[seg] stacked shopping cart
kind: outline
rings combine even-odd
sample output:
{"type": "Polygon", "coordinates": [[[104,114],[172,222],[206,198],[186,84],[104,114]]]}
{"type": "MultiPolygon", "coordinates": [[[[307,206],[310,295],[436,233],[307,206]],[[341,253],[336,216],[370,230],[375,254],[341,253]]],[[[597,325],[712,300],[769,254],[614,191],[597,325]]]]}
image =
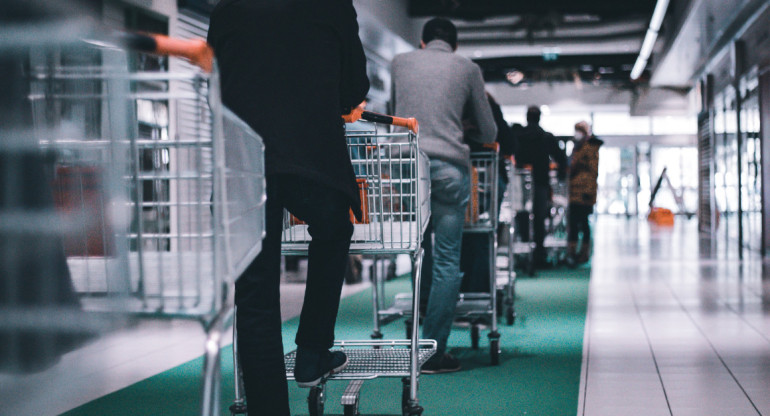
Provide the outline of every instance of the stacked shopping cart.
{"type": "Polygon", "coordinates": [[[0,141],[0,153],[9,160],[23,153],[41,162],[32,166],[5,166],[3,188],[17,190],[0,205],[0,242],[5,282],[20,290],[4,294],[0,317],[4,338],[11,343],[28,333],[61,334],[76,331],[94,332],[113,329],[130,317],[187,318],[201,321],[206,333],[202,414],[219,414],[219,342],[232,315],[234,281],[261,249],[265,197],[262,142],[257,134],[221,104],[218,77],[209,47],[202,41],[182,41],[159,36],[109,35],[101,28],[79,29],[76,36],[47,38],[17,34],[14,53],[27,63],[18,81],[28,87],[29,121],[12,127],[0,126],[4,136],[16,139],[0,141]],[[176,54],[197,60],[206,70],[194,69],[178,72],[154,72],[130,71],[129,48],[138,45],[158,53],[176,54]],[[26,265],[12,261],[13,242],[35,241],[37,235],[57,246],[43,250],[38,243],[15,248],[39,256],[36,261],[61,265],[48,270],[53,278],[39,280],[50,284],[30,288],[26,265]],[[22,197],[38,193],[44,202],[31,208],[22,197]],[[76,297],[68,303],[57,302],[64,292],[76,297]],[[30,170],[38,173],[42,180],[23,178],[30,170]],[[34,291],[33,301],[21,295],[34,291]],[[26,38],[35,44],[23,45],[26,38]]]}

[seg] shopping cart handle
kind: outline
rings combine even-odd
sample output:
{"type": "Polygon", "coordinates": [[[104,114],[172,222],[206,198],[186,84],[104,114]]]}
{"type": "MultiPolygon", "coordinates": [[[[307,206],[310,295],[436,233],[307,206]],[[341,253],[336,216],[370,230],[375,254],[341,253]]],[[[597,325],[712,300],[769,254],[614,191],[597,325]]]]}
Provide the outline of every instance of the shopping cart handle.
{"type": "Polygon", "coordinates": [[[497,142],[493,142],[495,143],[487,143],[483,144],[483,147],[487,149],[493,150],[495,153],[499,153],[500,148],[500,144],[497,142]]]}
{"type": "Polygon", "coordinates": [[[405,118],[397,117],[375,113],[367,111],[363,111],[361,118],[368,121],[376,123],[388,124],[406,128],[415,133],[418,133],[419,127],[418,121],[414,118],[405,118]]]}
{"type": "Polygon", "coordinates": [[[144,52],[185,58],[205,71],[210,73],[213,69],[214,51],[204,39],[184,39],[172,38],[164,35],[152,34],[126,33],[123,37],[125,42],[129,48],[144,52]]]}

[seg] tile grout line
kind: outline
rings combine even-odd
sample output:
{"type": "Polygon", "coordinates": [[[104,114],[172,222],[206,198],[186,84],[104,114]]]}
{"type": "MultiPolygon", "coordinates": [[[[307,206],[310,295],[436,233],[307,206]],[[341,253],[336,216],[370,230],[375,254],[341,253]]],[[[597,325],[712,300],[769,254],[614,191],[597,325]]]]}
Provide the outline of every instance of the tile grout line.
{"type": "Polygon", "coordinates": [[[757,333],[760,337],[764,339],[770,344],[770,338],[765,333],[760,330],[747,320],[746,320],[744,316],[736,310],[725,300],[725,305],[727,308],[729,310],[739,317],[740,320],[744,322],[747,326],[757,333]]]}
{"type": "Polygon", "coordinates": [[[673,416],[673,412],[664,383],[653,347],[650,339],[649,334],[640,310],[636,294],[633,288],[632,282],[627,282],[630,290],[636,312],[646,339],[648,343],[648,345],[659,380],[670,415],[673,416]]]}
{"type": "Polygon", "coordinates": [[[679,306],[700,333],[702,335],[724,367],[736,383],[759,416],[763,416],[760,411],[743,386],[729,367],[710,339],[703,330],[697,323],[690,313],[667,282],[664,283],[672,295],[679,305],[679,306]]]}
{"type": "MultiPolygon", "coordinates": [[[[750,328],[757,333],[760,337],[764,339],[770,343],[770,337],[745,318],[745,316],[729,303],[729,300],[722,300],[726,308],[736,315],[742,321],[750,328]]],[[[745,288],[751,294],[761,299],[763,295],[755,290],[757,289],[752,288],[750,286],[745,288]]],[[[741,287],[743,287],[745,282],[741,282],[741,287]]],[[[742,263],[739,263],[738,267],[742,267],[742,263]]]]}
{"type": "Polygon", "coordinates": [[[591,339],[590,331],[591,317],[591,296],[590,283],[589,286],[589,294],[587,306],[584,334],[584,342],[583,361],[581,371],[581,384],[578,399],[578,416],[585,416],[586,408],[589,371],[591,339]]]}

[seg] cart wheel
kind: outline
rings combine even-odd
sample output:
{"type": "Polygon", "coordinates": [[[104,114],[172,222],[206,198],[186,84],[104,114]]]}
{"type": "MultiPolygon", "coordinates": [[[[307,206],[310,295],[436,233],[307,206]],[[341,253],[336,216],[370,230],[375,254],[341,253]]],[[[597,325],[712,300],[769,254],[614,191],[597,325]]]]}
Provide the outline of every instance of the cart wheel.
{"type": "Polygon", "coordinates": [[[406,319],[405,322],[406,339],[412,340],[412,334],[413,324],[411,319],[406,319]]]}
{"type": "Polygon", "coordinates": [[[473,349],[478,349],[479,347],[480,335],[480,329],[479,325],[474,323],[471,327],[471,345],[473,349]]]}
{"type": "Polygon", "coordinates": [[[499,365],[499,358],[500,354],[499,339],[490,339],[490,351],[491,365],[495,366],[499,365]]]}
{"type": "Polygon", "coordinates": [[[319,385],[311,388],[308,397],[308,408],[310,416],[323,416],[325,399],[325,382],[319,385]]]}
{"type": "Polygon", "coordinates": [[[359,410],[359,400],[357,399],[354,404],[350,405],[347,405],[343,406],[344,410],[344,416],[358,416],[360,415],[359,410]]]}
{"type": "Polygon", "coordinates": [[[410,384],[411,386],[410,379],[407,377],[402,378],[402,392],[401,405],[402,411],[405,415],[409,406],[410,392],[410,384]]]}
{"type": "Polygon", "coordinates": [[[405,416],[421,416],[424,410],[421,406],[413,406],[415,407],[404,408],[403,412],[402,410],[402,415],[405,416]]]}
{"type": "Polygon", "coordinates": [[[506,307],[506,323],[508,326],[512,326],[515,322],[515,317],[516,317],[514,309],[515,308],[511,305],[510,305],[506,307]]]}
{"type": "Polygon", "coordinates": [[[248,413],[247,406],[245,403],[234,403],[229,407],[230,413],[231,411],[231,416],[240,415],[245,415],[248,413]]]}

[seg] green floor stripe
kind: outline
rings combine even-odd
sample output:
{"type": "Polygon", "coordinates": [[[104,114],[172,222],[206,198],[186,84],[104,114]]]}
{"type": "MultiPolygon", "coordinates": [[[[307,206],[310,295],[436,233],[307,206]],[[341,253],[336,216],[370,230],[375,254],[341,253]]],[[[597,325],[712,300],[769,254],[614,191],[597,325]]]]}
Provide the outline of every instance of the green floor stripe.
{"type": "MultiPolygon", "coordinates": [[[[501,363],[499,367],[489,367],[489,353],[486,332],[482,332],[481,348],[475,351],[470,348],[469,328],[455,328],[449,341],[453,353],[461,359],[465,371],[450,374],[421,377],[420,398],[427,415],[522,415],[571,416],[576,413],[581,368],[582,348],[590,269],[580,268],[575,270],[542,271],[536,279],[519,279],[517,304],[518,320],[512,328],[501,324],[501,363]]],[[[198,400],[202,359],[196,359],[65,413],[69,416],[96,415],[192,415],[198,412],[198,400]]],[[[371,292],[367,290],[344,299],[339,313],[337,339],[367,339],[371,331],[371,292]]],[[[362,388],[361,409],[363,415],[400,415],[400,381],[396,379],[379,379],[366,382],[362,388]]],[[[223,354],[223,413],[231,401],[233,389],[231,352],[227,347],[223,354]]],[[[339,398],[345,387],[345,382],[329,382],[326,414],[342,414],[339,398]]],[[[306,390],[297,388],[290,382],[290,403],[294,415],[307,415],[306,390]]],[[[284,322],[284,346],[293,349],[293,339],[298,323],[298,318],[284,322]]],[[[395,322],[383,328],[386,338],[404,337],[403,322],[395,322]]],[[[388,283],[388,296],[409,289],[409,283],[406,278],[388,283]]]]}

